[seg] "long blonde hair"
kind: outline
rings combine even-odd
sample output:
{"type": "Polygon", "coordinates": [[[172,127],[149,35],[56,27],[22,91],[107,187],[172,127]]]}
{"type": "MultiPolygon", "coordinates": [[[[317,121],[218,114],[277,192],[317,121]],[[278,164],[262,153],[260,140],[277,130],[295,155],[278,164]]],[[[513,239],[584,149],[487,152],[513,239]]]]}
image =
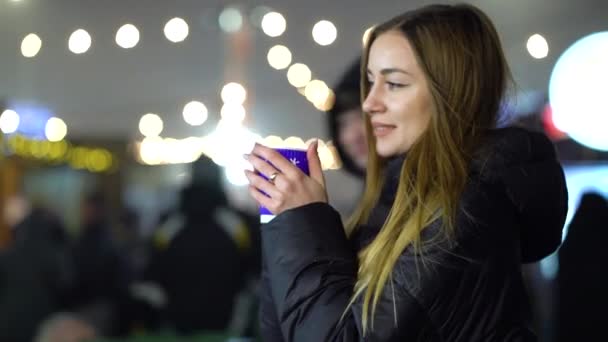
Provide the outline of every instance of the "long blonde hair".
{"type": "MultiPolygon", "coordinates": [[[[388,31],[399,31],[408,39],[426,79],[435,109],[427,129],[408,151],[406,160],[401,168],[396,196],[388,217],[376,238],[359,253],[358,277],[351,304],[361,295],[363,302],[362,318],[364,333],[368,328],[368,321],[373,318],[377,304],[399,256],[411,245],[418,256],[422,253],[421,231],[436,219],[441,219],[442,225],[438,238],[453,238],[455,220],[460,196],[467,180],[468,168],[475,146],[480,143],[485,133],[496,125],[503,96],[511,79],[498,34],[487,15],[472,5],[456,5],[431,5],[396,17],[376,27],[370,35],[363,57],[361,87],[363,100],[371,89],[366,74],[370,47],[378,36],[388,31]]],[[[364,194],[358,206],[346,226],[346,235],[351,236],[358,227],[367,222],[372,208],[376,205],[384,180],[385,159],[377,155],[369,117],[364,113],[369,144],[369,157],[364,194]]]]}

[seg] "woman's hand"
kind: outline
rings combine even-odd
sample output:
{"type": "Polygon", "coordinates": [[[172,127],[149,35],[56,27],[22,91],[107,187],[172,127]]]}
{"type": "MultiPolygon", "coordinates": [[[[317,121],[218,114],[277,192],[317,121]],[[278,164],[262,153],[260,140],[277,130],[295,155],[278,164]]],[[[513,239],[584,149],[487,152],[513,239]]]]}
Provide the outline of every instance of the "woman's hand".
{"type": "Polygon", "coordinates": [[[269,209],[275,216],[286,210],[317,202],[327,202],[328,198],[325,186],[325,182],[320,160],[317,153],[318,142],[314,141],[308,148],[307,154],[310,176],[308,176],[296,166],[283,157],[280,153],[268,147],[256,144],[251,154],[244,156],[257,171],[265,176],[268,180],[249,170],[245,171],[250,184],[249,189],[250,195],[261,205],[269,209]]]}

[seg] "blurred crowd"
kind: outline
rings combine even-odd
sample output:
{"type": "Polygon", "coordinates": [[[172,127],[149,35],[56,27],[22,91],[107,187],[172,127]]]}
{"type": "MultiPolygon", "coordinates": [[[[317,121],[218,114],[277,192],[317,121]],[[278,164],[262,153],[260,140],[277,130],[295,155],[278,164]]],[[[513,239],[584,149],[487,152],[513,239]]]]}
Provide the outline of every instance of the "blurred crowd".
{"type": "Polygon", "coordinates": [[[0,341],[24,341],[65,342],[149,334],[189,335],[207,332],[223,332],[242,337],[255,337],[256,307],[255,293],[260,261],[257,218],[230,206],[220,182],[220,168],[209,159],[203,157],[192,165],[192,180],[181,189],[177,203],[158,216],[154,231],[144,236],[141,232],[138,215],[133,209],[123,208],[116,223],[109,220],[108,203],[101,191],[84,195],[80,208],[80,226],[76,235],[68,234],[61,217],[39,204],[33,203],[22,195],[14,196],[1,205],[6,223],[11,229],[11,243],[0,252],[0,341]]]}

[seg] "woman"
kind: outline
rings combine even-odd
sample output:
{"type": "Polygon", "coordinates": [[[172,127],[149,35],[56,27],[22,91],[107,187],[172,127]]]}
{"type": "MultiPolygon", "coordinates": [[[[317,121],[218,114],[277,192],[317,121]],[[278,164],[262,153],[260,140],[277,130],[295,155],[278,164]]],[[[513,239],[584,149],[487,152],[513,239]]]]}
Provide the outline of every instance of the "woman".
{"type": "Polygon", "coordinates": [[[275,181],[271,182],[248,171],[252,198],[278,215],[261,230],[269,298],[263,298],[262,330],[266,341],[536,341],[526,321],[530,310],[520,272],[520,263],[538,260],[557,249],[568,205],[564,176],[550,142],[542,135],[515,128],[494,129],[509,73],[496,30],[486,15],[471,5],[435,5],[409,12],[378,26],[372,33],[364,55],[362,89],[369,153],[365,192],[353,217],[344,228],[337,214],[328,204],[315,143],[308,151],[310,178],[269,148],[257,145],[247,158],[257,170],[275,181]]]}

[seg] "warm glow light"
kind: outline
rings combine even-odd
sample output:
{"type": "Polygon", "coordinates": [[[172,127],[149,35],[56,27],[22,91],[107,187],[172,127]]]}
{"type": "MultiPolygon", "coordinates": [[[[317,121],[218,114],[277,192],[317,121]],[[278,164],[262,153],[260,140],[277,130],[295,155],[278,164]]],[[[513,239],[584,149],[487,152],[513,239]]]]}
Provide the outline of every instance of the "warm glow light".
{"type": "Polygon", "coordinates": [[[226,103],[242,105],[245,101],[247,96],[247,92],[245,88],[241,84],[234,82],[230,82],[223,86],[221,93],[222,102],[226,103]]]}
{"type": "Polygon", "coordinates": [[[305,96],[311,103],[316,104],[320,104],[325,102],[330,95],[331,91],[324,81],[317,80],[312,80],[306,85],[305,90],[305,96]]]}
{"type": "Polygon", "coordinates": [[[277,136],[271,135],[263,139],[262,144],[269,147],[278,148],[283,147],[283,139],[277,136]]]}
{"type": "Polygon", "coordinates": [[[42,46],[42,42],[39,36],[33,33],[29,33],[23,40],[21,44],[21,52],[24,57],[31,58],[38,54],[42,46]]]}
{"type": "Polygon", "coordinates": [[[304,142],[302,138],[298,137],[287,137],[283,142],[282,147],[300,149],[306,149],[307,147],[306,143],[304,142]]]}
{"type": "Polygon", "coordinates": [[[61,141],[59,142],[51,143],[51,146],[49,150],[48,157],[52,160],[58,160],[63,157],[66,153],[68,149],[68,145],[65,141],[61,141]]]}
{"type": "Polygon", "coordinates": [[[261,23],[262,29],[264,33],[271,37],[276,37],[280,36],[285,32],[286,28],[286,21],[284,17],[280,13],[276,12],[271,12],[264,15],[261,23]]]}
{"type": "Polygon", "coordinates": [[[223,166],[242,167],[247,164],[243,158],[243,154],[251,152],[256,141],[262,140],[258,135],[253,133],[243,126],[239,124],[222,119],[218,124],[212,133],[205,137],[206,150],[206,154],[211,157],[216,164],[223,166]]]}
{"type": "Polygon", "coordinates": [[[163,139],[157,136],[155,137],[148,137],[144,138],[139,147],[139,157],[145,164],[152,165],[160,164],[163,160],[163,156],[165,155],[165,145],[163,139]]]}
{"type": "Polygon", "coordinates": [[[88,32],[83,29],[78,29],[71,34],[69,38],[68,44],[69,50],[75,54],[80,54],[84,53],[90,49],[92,41],[91,37],[88,32]]]}
{"type": "Polygon", "coordinates": [[[337,36],[337,30],[334,24],[327,20],[321,20],[314,25],[312,31],[312,36],[316,43],[322,46],[326,46],[332,44],[336,40],[337,36]]]}
{"type": "Polygon", "coordinates": [[[176,43],[184,41],[187,37],[189,33],[189,27],[185,20],[181,18],[177,17],[172,19],[167,22],[164,28],[164,33],[167,39],[172,42],[176,43]]]}
{"type": "Polygon", "coordinates": [[[164,127],[162,119],[156,114],[149,113],[142,116],[139,122],[139,129],[142,134],[147,137],[154,137],[160,135],[164,127]]]}
{"type": "Polygon", "coordinates": [[[528,39],[527,44],[527,49],[531,56],[537,59],[541,59],[547,57],[549,50],[548,44],[545,38],[539,34],[534,34],[528,39]]]}
{"type": "Polygon", "coordinates": [[[229,165],[225,167],[224,171],[226,178],[229,182],[231,184],[235,186],[244,186],[250,184],[246,176],[244,171],[247,165],[229,165]]]}
{"type": "Polygon", "coordinates": [[[282,45],[276,45],[269,49],[267,56],[268,61],[270,66],[277,70],[281,70],[287,68],[291,64],[292,58],[292,54],[288,48],[282,45]]]}
{"type": "Polygon", "coordinates": [[[222,120],[228,123],[236,124],[240,124],[244,121],[246,114],[245,108],[241,105],[236,103],[225,103],[222,107],[220,113],[222,120]]]}
{"type": "Polygon", "coordinates": [[[116,38],[115,39],[117,44],[121,47],[127,49],[135,47],[138,43],[140,38],[140,34],[138,29],[134,25],[130,24],[126,24],[119,28],[116,34],[116,38]]]}
{"type": "Polygon", "coordinates": [[[202,103],[198,101],[192,101],[185,105],[183,112],[183,117],[186,123],[193,126],[199,126],[203,124],[208,118],[208,110],[206,106],[202,103]]]}
{"type": "Polygon", "coordinates": [[[45,135],[47,139],[52,142],[55,142],[63,140],[67,134],[67,126],[63,120],[55,117],[51,117],[47,122],[45,128],[45,135]]]}
{"type": "Polygon", "coordinates": [[[240,30],[242,26],[243,22],[243,18],[241,12],[237,8],[229,7],[224,9],[219,16],[219,25],[222,30],[229,33],[236,32],[240,30]]]}
{"type": "Polygon", "coordinates": [[[305,64],[297,63],[288,68],[287,77],[290,84],[298,88],[306,86],[311,80],[312,74],[309,68],[305,64]]]}
{"type": "Polygon", "coordinates": [[[19,126],[20,122],[20,116],[15,111],[6,109],[0,116],[0,130],[6,134],[10,134],[16,132],[19,126]]]}
{"type": "Polygon", "coordinates": [[[107,170],[111,167],[112,163],[112,157],[110,153],[101,149],[93,149],[87,154],[86,161],[87,169],[93,172],[102,172],[107,170]]]}
{"type": "Polygon", "coordinates": [[[334,156],[332,152],[328,146],[319,146],[317,150],[321,164],[323,169],[330,169],[334,168],[335,160],[334,156]]]}
{"type": "Polygon", "coordinates": [[[327,144],[327,149],[331,152],[333,161],[332,165],[327,169],[332,169],[336,170],[341,168],[342,166],[341,159],[340,161],[339,155],[336,148],[330,140],[327,144]]]}
{"type": "Polygon", "coordinates": [[[316,108],[321,111],[329,111],[333,106],[335,102],[335,95],[331,89],[329,89],[329,91],[328,95],[325,100],[325,101],[313,103],[316,108]]]}

